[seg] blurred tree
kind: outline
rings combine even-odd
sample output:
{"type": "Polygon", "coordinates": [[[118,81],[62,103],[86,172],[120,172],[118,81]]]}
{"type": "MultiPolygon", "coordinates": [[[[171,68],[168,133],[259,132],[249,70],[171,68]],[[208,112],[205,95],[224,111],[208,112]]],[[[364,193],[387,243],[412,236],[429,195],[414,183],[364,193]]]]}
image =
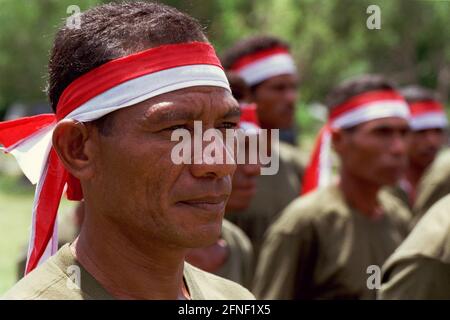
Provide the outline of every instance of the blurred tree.
{"type": "Polygon", "coordinates": [[[46,99],[44,92],[46,79],[46,69],[48,58],[48,53],[51,47],[54,34],[58,25],[64,23],[64,19],[68,17],[67,7],[76,2],[81,10],[86,9],[98,2],[93,0],[41,0],[37,1],[19,0],[0,0],[0,112],[14,102],[31,103],[42,101],[46,99]]]}
{"type": "MultiPolygon", "coordinates": [[[[301,74],[301,104],[322,100],[327,91],[335,84],[343,79],[365,72],[385,73],[401,84],[417,83],[438,89],[444,99],[448,100],[450,87],[450,40],[449,35],[450,1],[409,0],[207,0],[162,0],[167,4],[174,6],[196,17],[205,27],[209,37],[216,47],[219,54],[237,40],[246,36],[264,33],[277,35],[290,43],[301,74]],[[367,7],[374,4],[381,8],[381,30],[369,30],[365,24],[369,16],[366,12],[367,7]]],[[[14,101],[30,102],[43,99],[45,69],[56,25],[69,15],[65,11],[70,4],[78,4],[83,11],[93,5],[108,0],[42,0],[38,1],[16,0],[0,0],[0,110],[14,101]]]]}

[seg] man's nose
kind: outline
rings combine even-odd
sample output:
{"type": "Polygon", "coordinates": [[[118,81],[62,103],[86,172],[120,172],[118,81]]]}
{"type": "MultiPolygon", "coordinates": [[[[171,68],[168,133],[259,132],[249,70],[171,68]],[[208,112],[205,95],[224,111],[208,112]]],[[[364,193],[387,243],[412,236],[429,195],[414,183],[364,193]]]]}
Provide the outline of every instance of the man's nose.
{"type": "Polygon", "coordinates": [[[289,88],[285,90],[284,94],[284,98],[285,102],[293,106],[295,103],[296,102],[298,93],[296,89],[292,88],[289,88]]]}
{"type": "Polygon", "coordinates": [[[261,167],[259,164],[252,164],[248,163],[250,164],[242,164],[243,168],[242,169],[246,176],[253,177],[260,175],[261,167]]]}
{"type": "Polygon", "coordinates": [[[194,154],[196,149],[198,152],[196,157],[195,154],[190,168],[192,175],[199,178],[203,177],[218,178],[222,178],[231,175],[233,175],[236,169],[236,162],[233,157],[232,153],[226,145],[223,139],[218,137],[209,142],[202,141],[202,145],[199,149],[199,146],[194,147],[194,154]]]}
{"type": "Polygon", "coordinates": [[[397,133],[393,135],[391,143],[391,147],[390,150],[392,154],[398,156],[402,156],[406,155],[407,148],[408,142],[408,137],[406,134],[402,133],[397,133]]]}

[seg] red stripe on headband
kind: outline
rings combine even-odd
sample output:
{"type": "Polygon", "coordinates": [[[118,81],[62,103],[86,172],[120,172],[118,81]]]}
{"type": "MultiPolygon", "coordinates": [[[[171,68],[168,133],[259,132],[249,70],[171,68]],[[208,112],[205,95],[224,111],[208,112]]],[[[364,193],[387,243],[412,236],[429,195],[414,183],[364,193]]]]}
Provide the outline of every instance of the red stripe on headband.
{"type": "Polygon", "coordinates": [[[427,113],[436,112],[445,113],[443,105],[438,102],[430,100],[426,101],[422,101],[416,102],[409,104],[410,110],[412,117],[421,115],[427,113]]]}
{"type": "Polygon", "coordinates": [[[57,108],[57,116],[58,120],[62,119],[74,110],[86,102],[100,94],[120,84],[141,76],[172,68],[190,65],[203,64],[213,65],[222,68],[222,67],[213,47],[209,43],[193,42],[191,43],[173,44],[161,46],[110,61],[92,70],[73,81],[64,91],[59,100],[57,108]]]}
{"type": "Polygon", "coordinates": [[[47,126],[56,121],[54,114],[44,114],[36,116],[21,118],[0,123],[0,144],[2,144],[7,148],[14,145],[27,137],[32,135],[47,126]]]}
{"type": "Polygon", "coordinates": [[[377,90],[375,91],[371,91],[360,94],[353,97],[341,104],[333,108],[333,109],[330,113],[329,118],[331,121],[334,120],[341,115],[355,109],[366,104],[377,101],[389,100],[393,100],[404,101],[404,98],[400,94],[393,90],[377,90]]]}
{"type": "Polygon", "coordinates": [[[230,68],[230,70],[238,70],[248,65],[264,58],[278,54],[289,54],[289,52],[286,48],[280,47],[275,47],[269,49],[260,51],[252,54],[247,55],[237,60],[230,68]]]}
{"type": "Polygon", "coordinates": [[[32,244],[32,249],[29,257],[25,274],[27,274],[37,266],[52,236],[54,227],[55,227],[56,217],[64,188],[67,178],[68,173],[59,159],[57,154],[53,147],[51,149],[48,160],[48,164],[46,171],[45,179],[43,182],[42,188],[36,200],[35,227],[34,241],[32,244]]]}

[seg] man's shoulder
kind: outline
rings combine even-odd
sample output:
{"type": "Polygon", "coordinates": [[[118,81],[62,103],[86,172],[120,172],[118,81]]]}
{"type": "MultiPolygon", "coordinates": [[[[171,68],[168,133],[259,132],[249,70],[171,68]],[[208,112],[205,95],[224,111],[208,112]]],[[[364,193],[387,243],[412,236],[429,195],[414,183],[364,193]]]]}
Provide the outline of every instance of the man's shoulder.
{"type": "Polygon", "coordinates": [[[414,211],[418,219],[435,203],[443,197],[450,193],[450,150],[445,150],[436,158],[422,178],[417,191],[417,198],[414,205],[414,211]]]}
{"type": "Polygon", "coordinates": [[[440,153],[430,166],[422,179],[420,186],[421,192],[425,192],[424,188],[429,191],[437,188],[448,187],[450,186],[450,149],[446,149],[440,153]]]}
{"type": "Polygon", "coordinates": [[[254,295],[249,291],[240,285],[234,282],[204,271],[185,262],[185,272],[187,279],[189,289],[196,292],[190,292],[194,299],[197,298],[196,295],[206,300],[251,300],[255,299],[254,295]]]}
{"type": "Polygon", "coordinates": [[[383,188],[379,193],[378,198],[386,212],[387,215],[393,219],[398,220],[396,221],[405,225],[405,226],[409,225],[412,215],[411,209],[408,206],[404,199],[402,199],[392,192],[389,192],[390,189],[383,188]]]}
{"type": "Polygon", "coordinates": [[[50,259],[24,277],[9,290],[1,299],[14,300],[35,300],[68,299],[81,299],[81,297],[78,290],[73,290],[68,287],[67,275],[50,259]]]}
{"type": "Polygon", "coordinates": [[[450,265],[438,260],[420,256],[413,256],[399,261],[387,269],[383,268],[383,283],[378,293],[378,299],[440,299],[450,299],[450,265]]]}
{"type": "Polygon", "coordinates": [[[307,164],[308,159],[307,155],[302,152],[298,147],[288,144],[289,143],[280,142],[279,145],[279,150],[280,160],[284,162],[289,163],[293,165],[297,168],[298,171],[303,172],[306,162],[307,164]]]}
{"type": "Polygon", "coordinates": [[[319,224],[322,222],[330,222],[330,220],[341,219],[346,219],[349,215],[349,209],[348,207],[341,197],[339,189],[336,185],[332,185],[313,191],[292,201],[282,212],[280,216],[272,227],[272,232],[281,232],[287,234],[294,234],[302,231],[302,227],[308,227],[312,224],[319,224]]]}
{"type": "Polygon", "coordinates": [[[229,221],[224,218],[222,226],[222,236],[227,243],[238,245],[243,251],[251,253],[253,251],[250,239],[248,237],[243,230],[236,225],[229,221]]]}
{"type": "Polygon", "coordinates": [[[404,191],[400,185],[392,185],[394,186],[389,186],[383,187],[380,191],[380,198],[385,197],[389,197],[387,198],[393,197],[401,202],[405,207],[409,208],[409,203],[408,194],[404,191]]]}
{"type": "Polygon", "coordinates": [[[431,208],[414,228],[410,234],[385,263],[384,268],[386,272],[396,266],[401,264],[405,261],[410,261],[419,258],[423,258],[432,259],[450,265],[450,216],[448,213],[448,208],[450,205],[450,195],[442,199],[431,208]]]}

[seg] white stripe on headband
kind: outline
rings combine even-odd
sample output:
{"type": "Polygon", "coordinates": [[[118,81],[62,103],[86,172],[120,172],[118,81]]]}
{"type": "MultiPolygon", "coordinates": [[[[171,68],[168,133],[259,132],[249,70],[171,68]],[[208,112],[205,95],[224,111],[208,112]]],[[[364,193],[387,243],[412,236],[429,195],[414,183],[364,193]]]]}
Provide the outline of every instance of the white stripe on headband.
{"type": "Polygon", "coordinates": [[[263,59],[258,60],[245,66],[237,71],[237,72],[245,81],[248,85],[252,86],[263,81],[275,76],[286,74],[297,74],[297,69],[291,55],[284,53],[279,53],[281,54],[276,54],[263,59]]]}
{"type": "Polygon", "coordinates": [[[410,118],[410,126],[413,131],[425,130],[428,129],[438,128],[445,129],[448,125],[448,121],[444,113],[440,112],[428,112],[410,118]]]}
{"type": "Polygon", "coordinates": [[[88,101],[70,113],[64,118],[82,121],[90,121],[95,120],[113,111],[136,104],[156,96],[166,93],[185,88],[197,86],[210,86],[221,87],[231,92],[228,81],[225,74],[221,68],[211,65],[189,65],[164,70],[154,73],[148,74],[121,84],[112,88],[88,101]]]}
{"type": "Polygon", "coordinates": [[[399,117],[408,120],[410,119],[410,113],[408,105],[405,102],[397,100],[386,100],[382,101],[375,101],[358,107],[357,109],[349,111],[339,116],[331,122],[331,127],[336,128],[347,128],[369,121],[382,118],[391,117],[399,117]]]}

